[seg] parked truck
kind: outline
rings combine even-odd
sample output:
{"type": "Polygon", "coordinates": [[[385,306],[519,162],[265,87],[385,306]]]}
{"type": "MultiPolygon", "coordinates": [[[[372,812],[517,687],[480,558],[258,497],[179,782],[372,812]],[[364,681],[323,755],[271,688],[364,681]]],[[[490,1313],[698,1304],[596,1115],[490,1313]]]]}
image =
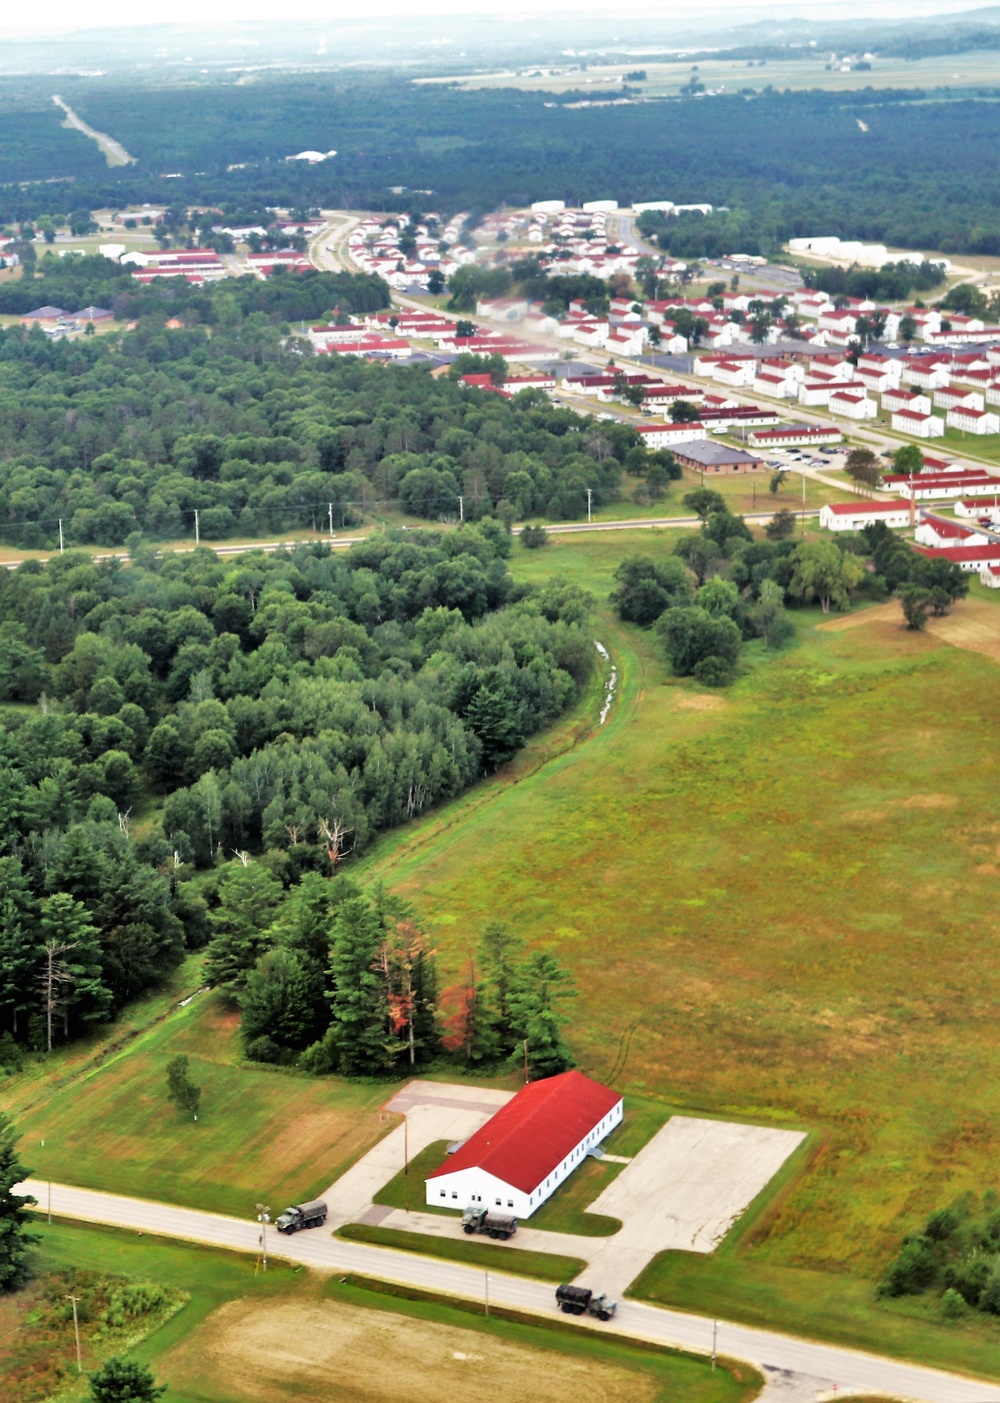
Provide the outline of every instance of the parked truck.
{"type": "Polygon", "coordinates": [[[515,1216],[489,1212],[486,1208],[470,1204],[463,1213],[462,1224],[465,1234],[481,1233],[488,1234],[491,1238],[506,1240],[516,1233],[519,1222],[515,1216]]]}
{"type": "Polygon", "coordinates": [[[602,1321],[610,1320],[616,1312],[617,1304],[602,1293],[595,1293],[589,1288],[568,1284],[558,1285],[555,1293],[558,1306],[563,1312],[578,1315],[588,1314],[602,1321]]]}
{"type": "Polygon", "coordinates": [[[297,1205],[293,1205],[280,1214],[276,1220],[276,1226],[278,1231],[289,1235],[301,1229],[321,1226],[327,1219],[327,1205],[322,1199],[297,1205]]]}

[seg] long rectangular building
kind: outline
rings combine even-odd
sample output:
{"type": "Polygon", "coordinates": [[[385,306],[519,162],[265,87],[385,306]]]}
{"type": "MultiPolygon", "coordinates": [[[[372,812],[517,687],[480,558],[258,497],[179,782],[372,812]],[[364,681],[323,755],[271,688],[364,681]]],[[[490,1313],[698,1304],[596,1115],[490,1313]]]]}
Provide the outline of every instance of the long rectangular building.
{"type": "Polygon", "coordinates": [[[509,1212],[521,1219],[530,1217],[584,1159],[589,1150],[599,1144],[623,1118],[622,1096],[575,1070],[526,1085],[479,1130],[425,1180],[426,1203],[462,1211],[470,1205],[509,1212]]]}

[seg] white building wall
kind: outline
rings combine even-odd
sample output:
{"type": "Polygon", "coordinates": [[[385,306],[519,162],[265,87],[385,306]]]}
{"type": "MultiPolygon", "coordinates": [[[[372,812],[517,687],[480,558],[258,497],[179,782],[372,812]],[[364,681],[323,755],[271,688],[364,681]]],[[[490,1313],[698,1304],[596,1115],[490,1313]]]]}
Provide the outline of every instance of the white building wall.
{"type": "Polygon", "coordinates": [[[519,1219],[527,1219],[540,1207],[584,1160],[589,1149],[602,1142],[623,1119],[623,1102],[619,1101],[550,1174],[529,1193],[505,1183],[483,1170],[474,1167],[428,1179],[425,1183],[426,1204],[434,1206],[453,1208],[462,1213],[470,1204],[505,1213],[512,1213],[519,1219]]]}

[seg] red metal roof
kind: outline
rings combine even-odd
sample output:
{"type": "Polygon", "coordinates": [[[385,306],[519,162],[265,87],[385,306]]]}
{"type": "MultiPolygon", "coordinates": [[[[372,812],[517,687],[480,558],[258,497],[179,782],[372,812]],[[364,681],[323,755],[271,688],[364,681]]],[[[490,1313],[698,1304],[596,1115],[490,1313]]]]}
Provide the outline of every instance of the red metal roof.
{"type": "Polygon", "coordinates": [[[532,1194],[599,1122],[622,1100],[622,1096],[575,1070],[526,1085],[453,1155],[428,1177],[432,1178],[476,1167],[526,1193],[532,1194]]]}

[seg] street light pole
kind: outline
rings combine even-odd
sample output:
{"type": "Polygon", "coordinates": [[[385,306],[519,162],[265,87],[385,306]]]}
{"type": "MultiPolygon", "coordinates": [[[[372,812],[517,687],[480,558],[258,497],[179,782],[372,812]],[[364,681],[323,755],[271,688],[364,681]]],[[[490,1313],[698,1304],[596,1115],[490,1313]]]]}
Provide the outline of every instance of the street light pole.
{"type": "Polygon", "coordinates": [[[259,1241],[262,1248],[262,1267],[265,1274],[267,1267],[267,1254],[266,1227],[269,1220],[269,1206],[262,1203],[257,1203],[257,1217],[261,1227],[259,1241]]]}
{"type": "Polygon", "coordinates": [[[67,1297],[72,1301],[78,1372],[78,1374],[82,1374],[82,1361],[77,1308],[80,1298],[72,1294],[67,1297]]]}

